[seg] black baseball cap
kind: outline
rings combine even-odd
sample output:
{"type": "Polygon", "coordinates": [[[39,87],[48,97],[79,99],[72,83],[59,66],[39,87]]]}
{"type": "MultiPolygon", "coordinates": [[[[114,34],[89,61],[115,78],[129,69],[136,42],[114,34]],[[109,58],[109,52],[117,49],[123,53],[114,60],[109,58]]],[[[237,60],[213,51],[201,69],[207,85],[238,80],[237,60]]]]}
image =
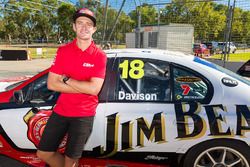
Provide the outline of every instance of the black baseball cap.
{"type": "Polygon", "coordinates": [[[78,9],[74,14],[73,17],[73,21],[75,22],[77,18],[82,16],[87,17],[93,21],[94,25],[95,28],[96,24],[96,18],[94,14],[94,12],[93,12],[87,8],[82,8],[78,9]]]}

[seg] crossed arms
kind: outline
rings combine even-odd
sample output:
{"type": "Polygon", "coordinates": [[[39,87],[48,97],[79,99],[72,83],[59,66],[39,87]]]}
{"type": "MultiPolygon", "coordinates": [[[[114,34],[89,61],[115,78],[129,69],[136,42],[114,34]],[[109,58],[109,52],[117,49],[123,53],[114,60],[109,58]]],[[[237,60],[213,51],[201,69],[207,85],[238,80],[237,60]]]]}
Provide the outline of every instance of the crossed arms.
{"type": "Polygon", "coordinates": [[[92,78],[88,81],[80,81],[70,78],[66,83],[66,85],[63,81],[64,76],[49,72],[47,84],[48,89],[59,92],[64,93],[81,93],[93,95],[98,95],[102,87],[104,80],[105,79],[94,77],[92,78]]]}

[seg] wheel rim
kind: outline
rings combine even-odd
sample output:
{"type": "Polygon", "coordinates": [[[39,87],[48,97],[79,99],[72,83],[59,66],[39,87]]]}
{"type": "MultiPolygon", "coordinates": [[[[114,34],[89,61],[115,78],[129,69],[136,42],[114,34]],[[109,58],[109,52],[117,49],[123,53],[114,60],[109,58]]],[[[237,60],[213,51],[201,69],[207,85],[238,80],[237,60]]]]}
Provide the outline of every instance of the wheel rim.
{"type": "Polygon", "coordinates": [[[201,153],[196,159],[195,164],[194,162],[194,167],[250,167],[248,162],[245,157],[241,153],[234,149],[226,147],[214,147],[209,149],[208,149],[201,153]]]}

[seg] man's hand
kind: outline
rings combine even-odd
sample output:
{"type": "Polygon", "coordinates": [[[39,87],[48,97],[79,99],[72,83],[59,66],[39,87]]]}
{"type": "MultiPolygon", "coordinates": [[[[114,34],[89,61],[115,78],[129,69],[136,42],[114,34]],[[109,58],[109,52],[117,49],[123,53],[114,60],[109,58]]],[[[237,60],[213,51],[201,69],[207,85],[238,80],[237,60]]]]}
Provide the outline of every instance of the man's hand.
{"type": "Polygon", "coordinates": [[[102,87],[104,80],[105,79],[99,78],[94,77],[92,78],[88,81],[81,81],[75,80],[71,78],[69,78],[66,82],[66,84],[70,86],[77,91],[82,93],[94,95],[98,95],[98,94],[100,91],[102,87]]]}
{"type": "Polygon", "coordinates": [[[66,76],[56,74],[51,72],[49,72],[47,83],[47,86],[49,90],[52,90],[57,92],[66,93],[80,93],[80,92],[74,89],[68,85],[63,82],[63,78],[66,76]]]}

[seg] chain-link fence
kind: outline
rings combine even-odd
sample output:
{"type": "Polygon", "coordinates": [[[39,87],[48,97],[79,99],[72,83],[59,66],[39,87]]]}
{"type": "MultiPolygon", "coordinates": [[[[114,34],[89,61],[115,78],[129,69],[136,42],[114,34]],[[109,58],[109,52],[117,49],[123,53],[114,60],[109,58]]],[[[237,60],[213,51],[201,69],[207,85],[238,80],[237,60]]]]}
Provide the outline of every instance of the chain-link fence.
{"type": "MultiPolygon", "coordinates": [[[[228,54],[233,53],[250,52],[250,0],[197,0],[175,1],[167,2],[163,0],[152,3],[149,1],[148,6],[153,6],[157,10],[157,14],[151,16],[155,18],[155,22],[151,22],[150,26],[145,18],[145,13],[143,13],[146,5],[144,4],[137,7],[138,23],[135,38],[135,44],[131,44],[131,48],[135,45],[137,47],[151,47],[147,44],[151,44],[153,40],[159,43],[156,47],[164,49],[184,51],[190,50],[192,45],[192,51],[196,54],[203,54],[207,55],[214,54],[221,54],[221,58],[228,59],[228,54]],[[179,29],[187,25],[193,26],[193,33],[190,37],[190,32],[192,29],[180,30],[179,29]],[[157,32],[158,40],[148,36],[153,35],[148,32],[153,32],[157,32]],[[176,27],[171,32],[168,28],[174,23],[176,27]],[[162,36],[167,40],[161,40],[162,36]],[[166,30],[162,30],[164,26],[166,30]],[[183,48],[185,47],[190,47],[187,49],[183,48]],[[172,46],[169,47],[170,42],[172,46]],[[209,49],[205,49],[206,46],[209,49]]],[[[128,43],[134,41],[133,40],[127,40],[128,43]]]]}
{"type": "MultiPolygon", "coordinates": [[[[250,46],[250,0],[153,0],[127,0],[123,1],[113,0],[106,1],[102,0],[99,7],[101,8],[97,16],[98,24],[96,43],[103,45],[110,43],[112,48],[131,47],[157,48],[181,51],[200,54],[212,54],[243,53],[248,53],[250,46]],[[202,44],[209,48],[209,53],[204,49],[202,44]],[[109,11],[106,16],[105,10],[109,11]],[[118,16],[120,10],[123,12],[118,16]],[[198,52],[196,46],[200,49],[198,52]],[[109,1],[108,5],[104,4],[109,1]]],[[[33,48],[36,44],[38,48],[56,48],[60,44],[57,39],[49,43],[44,44],[40,41],[23,42],[22,47],[27,48],[33,48]]],[[[5,44],[9,43],[6,41],[1,41],[5,44]]],[[[30,50],[34,53],[38,50],[30,50]]],[[[223,56],[220,58],[227,58],[227,56],[223,56]]],[[[39,49],[37,53],[41,53],[39,49]]]]}

